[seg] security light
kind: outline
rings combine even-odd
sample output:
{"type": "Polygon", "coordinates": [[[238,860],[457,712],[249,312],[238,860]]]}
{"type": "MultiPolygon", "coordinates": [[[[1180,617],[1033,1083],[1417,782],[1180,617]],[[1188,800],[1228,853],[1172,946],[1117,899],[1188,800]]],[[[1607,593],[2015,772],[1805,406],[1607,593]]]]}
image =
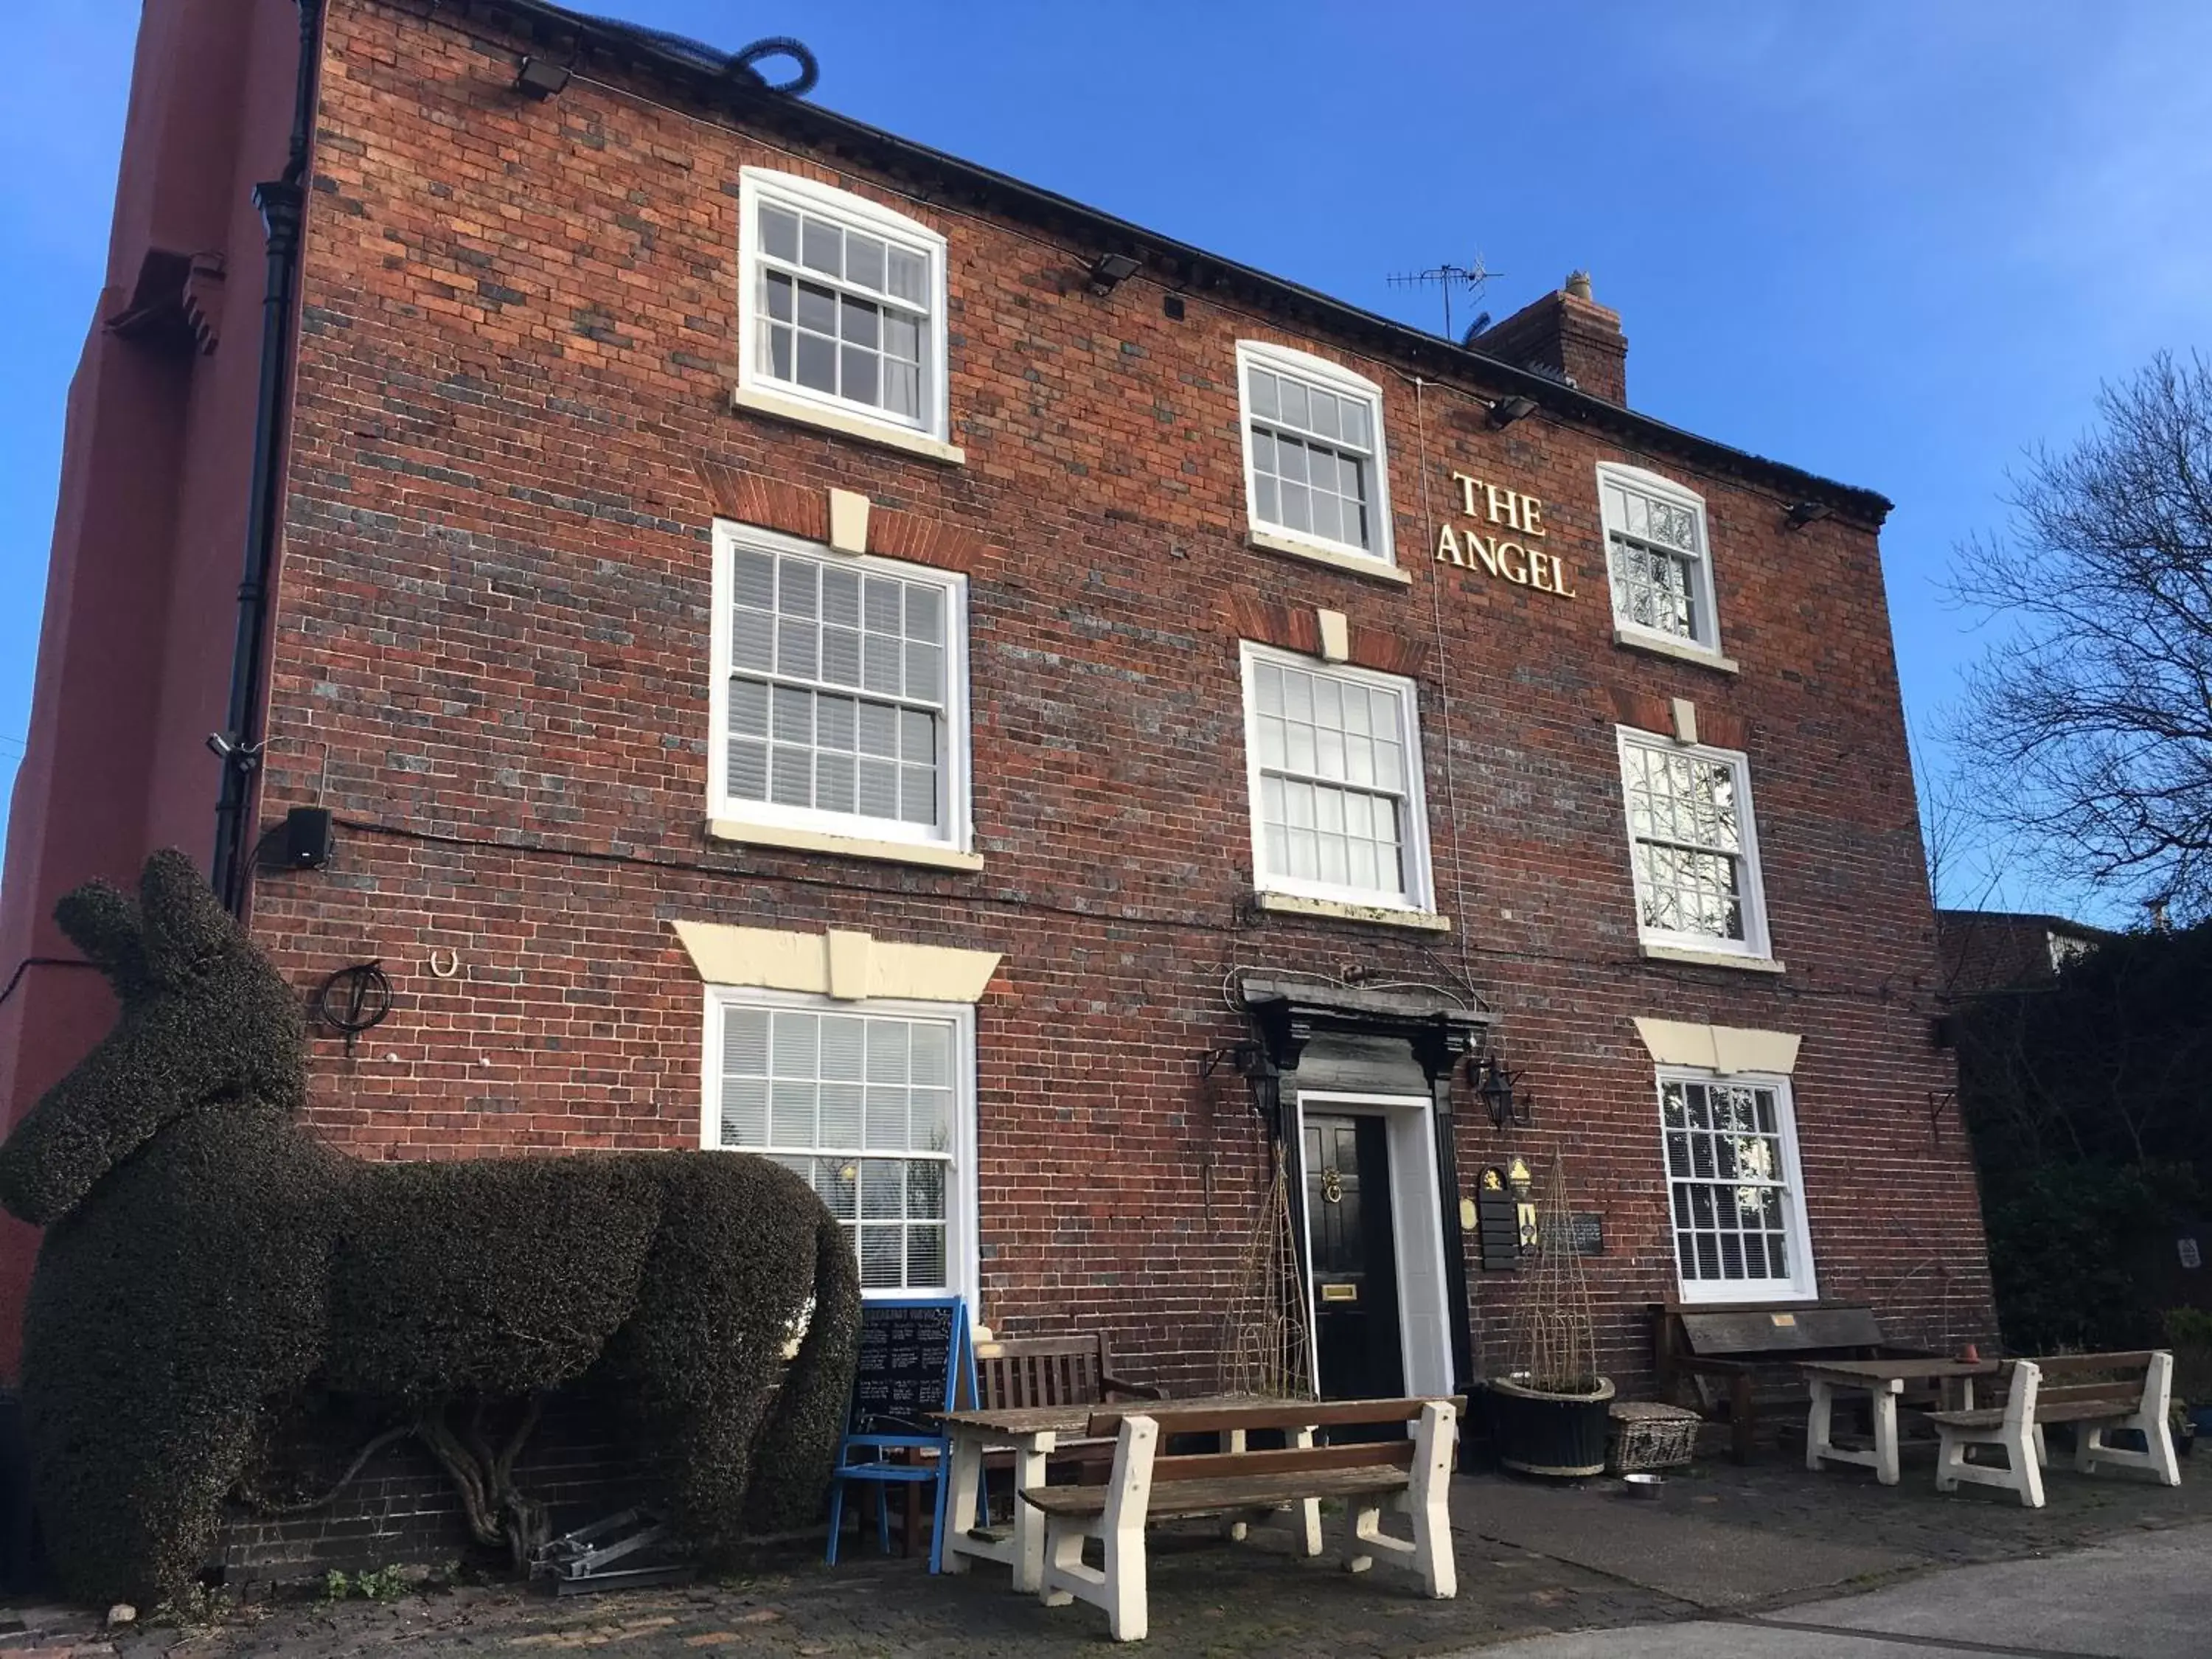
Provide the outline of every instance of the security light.
{"type": "Polygon", "coordinates": [[[540,100],[554,96],[563,91],[571,80],[573,72],[569,66],[532,57],[526,57],[520,66],[514,86],[516,89],[533,99],[540,100]]]}
{"type": "Polygon", "coordinates": [[[1502,428],[1534,412],[1538,406],[1534,399],[1523,396],[1516,396],[1492,402],[1489,406],[1489,423],[1492,428],[1502,428]]]}
{"type": "Polygon", "coordinates": [[[1121,283],[1136,273],[1139,267],[1139,260],[1124,254],[1110,253],[1099,256],[1091,265],[1088,271],[1090,291],[1103,297],[1109,295],[1121,283]]]}
{"type": "Polygon", "coordinates": [[[1833,508],[1826,503],[1808,500],[1796,502],[1788,509],[1788,526],[1793,530],[1802,529],[1808,525],[1827,518],[1832,514],[1833,508]]]}

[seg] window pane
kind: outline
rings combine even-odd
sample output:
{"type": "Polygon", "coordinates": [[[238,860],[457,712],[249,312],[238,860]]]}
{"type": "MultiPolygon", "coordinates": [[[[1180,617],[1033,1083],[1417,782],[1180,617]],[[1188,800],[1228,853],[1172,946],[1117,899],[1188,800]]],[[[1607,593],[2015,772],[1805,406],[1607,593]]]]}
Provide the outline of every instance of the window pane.
{"type": "Polygon", "coordinates": [[[796,261],[799,236],[799,216],[787,209],[763,203],[760,208],[759,222],[763,252],[772,258],[787,261],[796,261]]]}
{"type": "Polygon", "coordinates": [[[928,261],[921,255],[893,246],[889,251],[889,292],[894,296],[920,306],[927,305],[930,296],[927,290],[928,261]]]}
{"type": "Polygon", "coordinates": [[[808,216],[803,222],[800,261],[810,268],[832,276],[842,276],[842,232],[838,226],[808,216]]]}
{"type": "Polygon", "coordinates": [[[834,393],[836,388],[836,348],[834,342],[816,335],[802,332],[796,337],[796,380],[802,386],[822,392],[834,393]]]}
{"type": "Polygon", "coordinates": [[[848,281],[881,291],[884,287],[885,246],[879,239],[848,231],[846,237],[846,276],[848,281]]]}

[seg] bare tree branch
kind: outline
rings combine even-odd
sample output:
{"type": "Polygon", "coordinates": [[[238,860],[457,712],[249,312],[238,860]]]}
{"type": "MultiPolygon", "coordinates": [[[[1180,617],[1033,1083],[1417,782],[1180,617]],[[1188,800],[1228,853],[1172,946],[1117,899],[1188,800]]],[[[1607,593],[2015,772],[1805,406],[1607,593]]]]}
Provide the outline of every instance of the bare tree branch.
{"type": "Polygon", "coordinates": [[[2014,630],[1974,670],[1951,734],[1973,770],[1976,817],[2016,833],[2052,873],[2112,887],[2141,902],[2165,901],[2181,917],[2212,915],[2212,364],[2163,353],[2131,379],[2100,394],[2100,426],[2069,451],[2033,454],[2009,500],[2014,519],[2005,535],[1974,537],[1957,550],[1952,586],[1956,598],[2014,630]]]}

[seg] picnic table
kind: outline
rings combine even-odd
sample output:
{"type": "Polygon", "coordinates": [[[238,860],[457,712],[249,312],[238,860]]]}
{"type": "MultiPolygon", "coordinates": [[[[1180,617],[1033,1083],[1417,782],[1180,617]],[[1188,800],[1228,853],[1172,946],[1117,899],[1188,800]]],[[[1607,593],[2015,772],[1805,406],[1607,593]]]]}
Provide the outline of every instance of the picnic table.
{"type": "Polygon", "coordinates": [[[1807,1361],[1799,1366],[1811,1394],[1806,1437],[1806,1468],[1817,1473],[1825,1462],[1834,1462],[1873,1468],[1881,1484],[1893,1486],[1899,1482],[1897,1406],[1907,1383],[1930,1382],[1960,1392],[1963,1408],[1973,1407],[1973,1379],[1996,1376],[1999,1362],[1964,1360],[1934,1356],[1807,1361]],[[1831,1438],[1833,1407],[1838,1392],[1863,1392],[1871,1398],[1875,1443],[1869,1448],[1838,1447],[1831,1438]]]}
{"type": "MultiPolygon", "coordinates": [[[[1012,1449],[1017,1492],[1045,1485],[1047,1463],[1062,1436],[1082,1437],[1091,1417],[1099,1407],[1093,1402],[1073,1401],[1066,1404],[958,1411],[939,1414],[951,1443],[947,1513],[940,1553],[943,1572],[964,1572],[971,1558],[1011,1565],[1015,1591],[1035,1594],[1042,1583],[1045,1527],[1038,1510],[1016,1499],[1011,1535],[1000,1536],[978,1526],[978,1511],[984,1454],[1012,1449]]],[[[1254,1396],[1232,1395],[1173,1401],[1173,1409],[1184,1410],[1264,1404],[1254,1396]]]]}

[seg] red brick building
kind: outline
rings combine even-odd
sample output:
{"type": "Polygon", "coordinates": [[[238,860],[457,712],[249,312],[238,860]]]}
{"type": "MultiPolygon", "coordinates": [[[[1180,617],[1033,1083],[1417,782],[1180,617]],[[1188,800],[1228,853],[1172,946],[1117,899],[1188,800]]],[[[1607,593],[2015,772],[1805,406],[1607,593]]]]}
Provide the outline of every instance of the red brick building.
{"type": "MultiPolygon", "coordinates": [[[[296,269],[277,258],[267,525],[254,517],[264,240],[246,186],[284,223],[294,8],[149,0],[113,259],[75,403],[33,733],[10,830],[0,964],[69,956],[43,919],[60,890],[171,842],[204,855],[305,994],[350,963],[381,963],[394,1009],[357,1042],[318,1034],[312,1115],[333,1140],[369,1158],[720,1145],[790,1158],[848,1220],[871,1286],[963,1290],[1001,1332],[1103,1327],[1123,1370],[1187,1390],[1211,1382],[1279,1135],[1291,1152],[1328,1388],[1440,1388],[1499,1365],[1512,1274],[1484,1271],[1472,1205],[1484,1171],[1566,1156],[1612,1374],[1649,1376],[1648,1304],[1663,1300],[1870,1299],[1899,1338],[1947,1345],[1993,1334],[1976,1189],[1960,1135],[1930,1132],[1952,1069],[1929,1040],[1939,976],[1877,549],[1882,499],[1681,431],[1627,406],[1620,324],[1578,278],[1462,348],[732,77],[714,55],[522,0],[311,4],[304,223],[296,269]],[[282,824],[301,806],[333,817],[327,864],[283,867],[282,824]],[[266,611],[236,626],[238,548],[270,550],[266,611]],[[1500,1060],[1516,1079],[1503,1127],[1480,1088],[1500,1060]],[[217,729],[258,765],[210,760],[217,729]]],[[[0,1012],[0,1090],[20,1115],[105,1018],[91,975],[28,967],[0,1012]]]]}

